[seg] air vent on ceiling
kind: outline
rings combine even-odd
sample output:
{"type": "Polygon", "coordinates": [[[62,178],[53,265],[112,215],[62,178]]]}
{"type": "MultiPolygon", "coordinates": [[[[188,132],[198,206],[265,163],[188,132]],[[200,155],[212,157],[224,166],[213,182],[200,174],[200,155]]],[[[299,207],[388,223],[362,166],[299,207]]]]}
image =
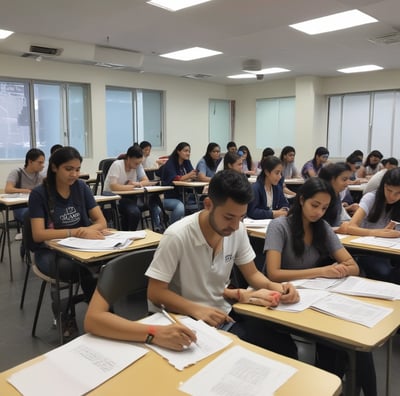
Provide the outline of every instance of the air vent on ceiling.
{"type": "Polygon", "coordinates": [[[188,74],[181,77],[193,79],[205,79],[213,77],[211,75],[203,74],[197,73],[199,74],[188,74]]]}
{"type": "Polygon", "coordinates": [[[256,59],[250,59],[243,61],[242,68],[243,71],[256,72],[261,70],[262,69],[261,65],[261,61],[256,59]]]}
{"type": "Polygon", "coordinates": [[[63,49],[61,48],[55,48],[42,46],[36,45],[31,45],[29,51],[32,53],[43,55],[54,56],[60,56],[63,51],[63,49]]]}
{"type": "Polygon", "coordinates": [[[400,43],[400,32],[394,32],[392,33],[391,33],[373,38],[369,39],[370,42],[378,44],[395,44],[400,43]]]}

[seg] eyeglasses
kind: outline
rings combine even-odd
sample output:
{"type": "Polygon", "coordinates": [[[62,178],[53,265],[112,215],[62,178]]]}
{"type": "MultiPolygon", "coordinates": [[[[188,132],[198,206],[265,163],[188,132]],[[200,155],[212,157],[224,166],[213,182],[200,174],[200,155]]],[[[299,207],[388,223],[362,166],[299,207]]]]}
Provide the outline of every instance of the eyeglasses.
{"type": "Polygon", "coordinates": [[[325,154],[320,156],[324,159],[328,159],[329,155],[327,154],[325,154]]]}
{"type": "Polygon", "coordinates": [[[220,153],[220,150],[212,150],[213,153],[220,153]]]}

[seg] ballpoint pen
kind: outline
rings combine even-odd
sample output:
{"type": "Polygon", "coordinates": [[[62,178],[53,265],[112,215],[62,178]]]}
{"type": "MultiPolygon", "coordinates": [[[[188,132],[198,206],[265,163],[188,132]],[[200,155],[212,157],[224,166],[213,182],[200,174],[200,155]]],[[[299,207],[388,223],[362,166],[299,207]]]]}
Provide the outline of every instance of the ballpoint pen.
{"type": "MultiPolygon", "coordinates": [[[[161,304],[161,311],[164,316],[173,324],[178,323],[184,325],[172,314],[167,312],[164,304],[161,304]]],[[[196,343],[198,342],[194,342],[195,345],[200,346],[196,343]]],[[[194,330],[191,331],[195,332],[194,330]]]]}

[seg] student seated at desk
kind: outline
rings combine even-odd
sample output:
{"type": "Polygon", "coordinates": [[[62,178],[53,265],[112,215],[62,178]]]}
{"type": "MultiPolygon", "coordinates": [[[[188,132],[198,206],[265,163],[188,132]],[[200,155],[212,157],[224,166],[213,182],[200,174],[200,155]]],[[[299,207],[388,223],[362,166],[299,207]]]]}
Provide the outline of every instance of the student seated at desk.
{"type": "Polygon", "coordinates": [[[238,148],[238,153],[241,152],[242,154],[242,161],[243,159],[242,166],[242,172],[247,175],[249,176],[254,175],[256,175],[256,165],[252,159],[252,156],[247,146],[243,145],[238,148]]]}
{"type": "Polygon", "coordinates": [[[379,162],[383,159],[383,155],[380,151],[376,150],[372,150],[368,155],[363,165],[358,169],[357,173],[357,177],[360,178],[365,178],[369,179],[373,175],[383,168],[383,165],[379,162]]]}
{"type": "Polygon", "coordinates": [[[84,327],[85,331],[98,336],[119,340],[141,342],[147,342],[167,348],[180,351],[183,350],[193,342],[196,342],[196,336],[190,329],[183,325],[178,323],[165,326],[152,326],[129,320],[110,312],[110,307],[108,303],[101,294],[98,289],[96,289],[90,302],[84,321],[84,327]],[[149,342],[148,339],[150,333],[153,336],[149,342]]]}
{"type": "MultiPolygon", "coordinates": [[[[332,188],[326,181],[319,178],[309,178],[299,190],[288,216],[275,219],[269,225],[265,240],[266,262],[267,273],[270,279],[277,282],[291,281],[298,279],[322,277],[329,278],[342,278],[347,276],[359,274],[359,269],[357,264],[341,243],[329,225],[322,217],[335,200],[335,194],[332,188]]],[[[372,354],[357,352],[357,381],[366,396],[377,396],[375,373],[372,354]]],[[[317,366],[333,373],[341,377],[345,374],[346,356],[335,349],[317,343],[317,366]]]]}
{"type": "Polygon", "coordinates": [[[272,282],[257,270],[253,260],[255,256],[243,224],[241,220],[246,213],[248,203],[252,197],[252,188],[245,175],[232,170],[226,170],[217,173],[210,181],[208,196],[204,200],[204,209],[182,219],[169,227],[162,238],[151,264],[146,273],[149,278],[148,293],[149,309],[154,312],[163,305],[172,312],[188,315],[215,327],[228,330],[246,341],[288,356],[297,358],[297,349],[290,336],[276,331],[265,321],[234,313],[231,303],[236,301],[269,307],[277,304],[279,296],[282,303],[293,303],[298,301],[298,293],[290,283],[283,284],[272,282]],[[247,282],[257,290],[229,289],[227,285],[234,264],[237,265],[247,282]]]}
{"type": "MultiPolygon", "coordinates": [[[[26,154],[24,168],[17,168],[12,170],[7,177],[6,183],[4,191],[7,194],[14,194],[18,193],[29,194],[31,190],[42,183],[43,177],[42,172],[45,165],[45,155],[43,151],[36,148],[31,148],[26,154]]],[[[28,209],[26,208],[18,208],[13,211],[16,221],[17,219],[22,225],[24,221],[24,216],[28,209]]]]}
{"type": "Polygon", "coordinates": [[[335,194],[335,199],[333,203],[327,211],[324,218],[332,227],[338,227],[344,221],[350,219],[342,204],[341,193],[347,189],[351,172],[349,166],[343,162],[329,164],[322,168],[318,176],[329,183],[333,189],[335,194]]]}
{"type": "MultiPolygon", "coordinates": [[[[191,149],[189,144],[185,142],[180,142],[176,147],[163,167],[161,177],[162,185],[173,185],[173,181],[190,181],[197,178],[197,173],[194,169],[190,161],[190,155],[191,149]]],[[[172,211],[170,219],[171,224],[185,216],[185,207],[183,201],[181,188],[174,187],[176,188],[173,190],[169,190],[164,193],[164,208],[169,211],[172,211]]]]}
{"type": "MultiPolygon", "coordinates": [[[[128,148],[127,152],[123,159],[116,160],[111,165],[106,177],[103,193],[109,194],[113,191],[130,191],[137,187],[143,187],[150,184],[142,165],[143,155],[140,145],[135,145],[128,148]]],[[[121,213],[121,225],[123,230],[135,231],[137,228],[142,216],[141,209],[145,204],[142,197],[135,195],[123,196],[119,201],[119,209],[121,213]]],[[[158,195],[150,194],[148,202],[149,209],[154,227],[155,231],[161,231],[161,223],[160,218],[161,210],[159,205],[161,205],[158,195]]]]}
{"type": "MultiPolygon", "coordinates": [[[[400,231],[396,229],[396,222],[400,221],[400,168],[395,168],[385,173],[377,190],[364,195],[359,203],[359,207],[349,222],[342,223],[337,232],[346,234],[364,236],[372,236],[388,238],[400,238],[400,231]]],[[[400,263],[399,259],[386,257],[382,255],[359,255],[358,262],[368,279],[369,278],[400,284],[400,263]]]]}
{"type": "Polygon", "coordinates": [[[218,165],[221,160],[220,155],[220,146],[216,143],[209,143],[207,147],[206,154],[201,158],[197,164],[196,169],[198,173],[197,180],[203,182],[209,182],[216,172],[218,165]]]}
{"type": "Polygon", "coordinates": [[[257,178],[257,181],[252,185],[254,196],[253,200],[249,203],[248,207],[247,216],[254,219],[270,219],[282,216],[286,216],[289,208],[289,203],[284,194],[280,181],[282,177],[282,163],[280,159],[274,156],[268,156],[262,161],[261,168],[261,172],[257,178]]]}
{"type": "Polygon", "coordinates": [[[381,161],[381,163],[385,167],[373,175],[371,177],[368,181],[363,191],[363,194],[367,194],[369,192],[376,191],[378,188],[383,176],[387,170],[393,169],[398,167],[398,161],[395,157],[390,157],[381,161]]]}
{"type": "Polygon", "coordinates": [[[88,269],[46,247],[44,241],[69,237],[76,237],[90,239],[104,239],[103,231],[107,228],[107,224],[100,208],[97,204],[91,191],[84,181],[79,180],[82,158],[77,150],[72,147],[63,147],[58,150],[50,157],[47,176],[41,185],[32,190],[29,199],[29,212],[31,220],[32,234],[35,244],[33,248],[36,264],[41,272],[55,279],[56,259],[58,263],[60,280],[77,282],[79,280],[87,301],[89,301],[96,286],[96,280],[88,269]]]}
{"type": "MultiPolygon", "coordinates": [[[[283,180],[288,179],[296,178],[300,178],[301,176],[300,172],[299,172],[294,163],[296,153],[294,147],[290,146],[285,146],[282,150],[279,158],[282,162],[282,174],[283,180]]],[[[297,194],[291,190],[283,182],[283,190],[285,194],[293,196],[297,194]]]]}
{"type": "Polygon", "coordinates": [[[313,159],[305,163],[302,168],[301,173],[302,177],[305,179],[312,177],[318,176],[319,172],[327,161],[329,157],[329,152],[326,148],[321,146],[316,149],[313,159]]]}

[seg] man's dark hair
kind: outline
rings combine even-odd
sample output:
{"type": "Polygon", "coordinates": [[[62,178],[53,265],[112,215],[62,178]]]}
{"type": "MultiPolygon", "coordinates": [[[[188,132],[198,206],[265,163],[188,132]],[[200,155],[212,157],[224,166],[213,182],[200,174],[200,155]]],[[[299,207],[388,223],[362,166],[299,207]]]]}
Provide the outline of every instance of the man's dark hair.
{"type": "Polygon", "coordinates": [[[253,198],[253,193],[251,185],[245,175],[233,170],[224,170],[215,174],[212,178],[209,185],[208,195],[215,206],[223,205],[230,197],[235,203],[244,205],[249,203],[253,198]]]}
{"type": "Polygon", "coordinates": [[[45,157],[45,155],[43,151],[39,149],[35,148],[31,148],[26,154],[25,159],[25,163],[24,167],[26,168],[28,166],[29,162],[29,160],[31,161],[35,161],[41,156],[45,157]]]}
{"type": "Polygon", "coordinates": [[[234,147],[237,148],[237,146],[235,142],[233,141],[229,141],[231,142],[228,142],[226,147],[229,152],[230,147],[234,147]]]}

